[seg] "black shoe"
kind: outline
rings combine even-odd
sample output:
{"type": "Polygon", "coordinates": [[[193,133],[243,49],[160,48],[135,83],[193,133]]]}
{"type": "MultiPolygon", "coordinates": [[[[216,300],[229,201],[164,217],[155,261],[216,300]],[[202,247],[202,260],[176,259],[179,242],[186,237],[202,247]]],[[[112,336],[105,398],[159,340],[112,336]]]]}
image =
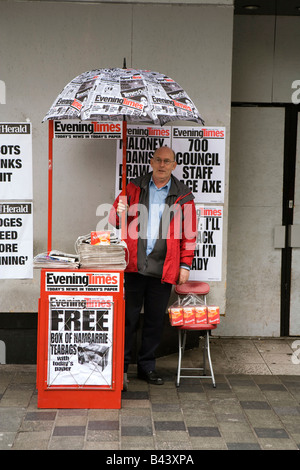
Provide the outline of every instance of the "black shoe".
{"type": "Polygon", "coordinates": [[[155,372],[157,371],[138,371],[138,377],[139,379],[147,381],[150,384],[158,385],[162,385],[164,384],[164,380],[155,372]]]}
{"type": "Polygon", "coordinates": [[[128,389],[128,381],[129,383],[127,376],[127,372],[124,372],[123,379],[123,391],[127,391],[128,389]]]}

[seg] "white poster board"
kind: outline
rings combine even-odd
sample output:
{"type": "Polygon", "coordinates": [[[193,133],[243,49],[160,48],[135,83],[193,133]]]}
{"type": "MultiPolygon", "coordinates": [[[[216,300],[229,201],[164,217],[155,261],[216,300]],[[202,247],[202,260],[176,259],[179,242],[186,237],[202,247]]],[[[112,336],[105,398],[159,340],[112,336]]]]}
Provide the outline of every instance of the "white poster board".
{"type": "Polygon", "coordinates": [[[225,183],[224,179],[225,171],[225,128],[221,127],[216,128],[212,127],[199,127],[195,128],[191,127],[172,127],[172,147],[176,155],[177,166],[173,173],[176,177],[187,185],[191,190],[195,197],[195,202],[203,204],[206,203],[223,203],[225,183]]]}
{"type": "MultiPolygon", "coordinates": [[[[127,132],[127,150],[126,155],[127,181],[152,171],[149,160],[156,149],[162,146],[170,146],[174,151],[177,164],[173,174],[190,188],[194,195],[196,203],[224,203],[225,175],[225,127],[172,127],[142,126],[128,125],[127,132]]],[[[115,196],[121,192],[122,173],[122,143],[119,142],[117,150],[115,196]]]]}
{"type": "Polygon", "coordinates": [[[12,279],[33,278],[33,214],[32,203],[18,202],[0,202],[0,279],[12,279]]]}
{"type": "Polygon", "coordinates": [[[0,122],[0,200],[31,200],[33,196],[32,189],[32,134],[31,123],[12,123],[0,122]]]}
{"type": "MultiPolygon", "coordinates": [[[[126,165],[126,171],[127,181],[152,171],[150,164],[150,158],[152,158],[155,150],[162,146],[171,146],[171,128],[166,126],[162,127],[152,126],[145,126],[127,125],[127,132],[126,165]]],[[[122,180],[122,160],[123,156],[122,149],[122,142],[120,141],[117,148],[116,163],[115,197],[121,192],[122,180]]]]}
{"type": "Polygon", "coordinates": [[[198,231],[196,248],[189,279],[194,280],[207,282],[212,281],[222,281],[222,249],[223,227],[223,206],[203,206],[196,203],[196,208],[198,224],[198,231]]]}
{"type": "MultiPolygon", "coordinates": [[[[222,281],[222,248],[223,226],[223,206],[218,204],[224,204],[225,176],[225,127],[185,127],[167,126],[161,127],[128,125],[127,132],[127,150],[126,154],[127,166],[127,181],[152,171],[150,160],[156,149],[162,146],[169,146],[174,150],[177,164],[173,174],[190,188],[194,195],[198,219],[198,233],[196,250],[190,275],[190,280],[207,281],[222,281]]],[[[117,148],[116,163],[115,197],[120,194],[122,179],[122,146],[120,141],[117,148]]]]}

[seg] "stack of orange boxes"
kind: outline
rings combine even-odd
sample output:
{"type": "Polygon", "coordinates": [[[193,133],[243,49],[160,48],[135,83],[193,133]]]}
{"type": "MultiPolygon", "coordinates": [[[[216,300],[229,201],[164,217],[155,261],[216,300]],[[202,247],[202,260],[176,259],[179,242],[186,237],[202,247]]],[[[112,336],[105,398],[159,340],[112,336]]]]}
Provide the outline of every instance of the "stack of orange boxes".
{"type": "Polygon", "coordinates": [[[198,305],[190,305],[186,306],[182,305],[172,306],[168,309],[170,322],[172,326],[177,326],[197,324],[216,324],[220,323],[220,315],[218,306],[213,306],[200,304],[198,305]]]}

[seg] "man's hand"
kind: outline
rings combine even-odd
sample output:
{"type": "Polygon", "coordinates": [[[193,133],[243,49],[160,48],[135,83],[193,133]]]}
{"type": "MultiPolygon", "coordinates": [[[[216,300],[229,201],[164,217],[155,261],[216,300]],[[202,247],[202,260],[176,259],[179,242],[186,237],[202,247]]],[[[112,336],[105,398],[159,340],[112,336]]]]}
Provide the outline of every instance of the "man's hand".
{"type": "Polygon", "coordinates": [[[188,281],[189,277],[189,275],[190,271],[184,268],[180,268],[178,282],[176,282],[180,285],[183,284],[188,281]]]}
{"type": "Polygon", "coordinates": [[[125,211],[123,210],[128,211],[128,205],[126,205],[121,201],[119,201],[117,207],[117,209],[116,210],[118,215],[121,216],[121,214],[125,211]]]}

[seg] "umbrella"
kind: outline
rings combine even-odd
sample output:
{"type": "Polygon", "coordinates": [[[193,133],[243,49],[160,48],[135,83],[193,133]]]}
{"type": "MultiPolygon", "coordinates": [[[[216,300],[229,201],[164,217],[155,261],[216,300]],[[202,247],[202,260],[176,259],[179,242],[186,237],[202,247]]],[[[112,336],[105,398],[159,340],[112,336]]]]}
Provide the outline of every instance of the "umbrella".
{"type": "MultiPolygon", "coordinates": [[[[161,126],[168,122],[181,120],[197,122],[204,126],[204,122],[192,100],[179,84],[164,74],[152,71],[127,68],[124,62],[124,68],[105,68],[88,71],[77,76],[67,84],[55,100],[42,122],[48,120],[75,119],[93,121],[123,121],[122,138],[123,161],[122,168],[122,195],[125,196],[126,176],[126,145],[127,123],[149,123],[161,126]]],[[[52,142],[49,137],[49,155],[52,155],[52,142]]],[[[48,204],[48,225],[52,223],[48,204]]],[[[52,156],[49,160],[49,171],[52,171],[52,156]]],[[[52,198],[52,186],[49,184],[49,198],[52,198]]],[[[53,137],[53,130],[49,125],[50,133],[53,137]]],[[[48,251],[49,247],[49,227],[48,229],[48,251]]]]}
{"type": "Polygon", "coordinates": [[[101,69],[85,72],[75,78],[65,86],[54,102],[44,119],[72,119],[105,121],[126,119],[126,121],[133,123],[149,122],[155,125],[163,125],[167,122],[177,120],[185,120],[204,123],[192,100],[177,82],[167,76],[160,73],[147,70],[113,68],[111,69],[101,69]]]}

